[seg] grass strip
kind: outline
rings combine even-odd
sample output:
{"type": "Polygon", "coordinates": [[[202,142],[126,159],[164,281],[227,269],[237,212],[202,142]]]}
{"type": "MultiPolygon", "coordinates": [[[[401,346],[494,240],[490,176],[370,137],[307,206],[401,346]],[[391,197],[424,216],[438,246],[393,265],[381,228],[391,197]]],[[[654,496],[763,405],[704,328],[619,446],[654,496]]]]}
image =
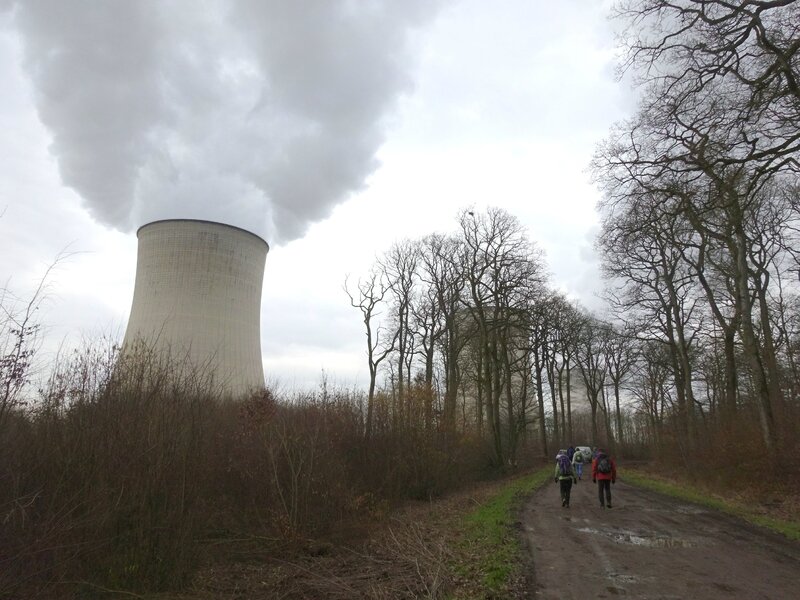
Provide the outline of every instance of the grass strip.
{"type": "Polygon", "coordinates": [[[520,563],[520,543],[517,535],[513,528],[516,510],[521,499],[552,478],[552,467],[547,466],[529,475],[517,478],[511,481],[498,493],[478,508],[461,519],[460,527],[463,533],[459,543],[461,549],[459,563],[454,566],[454,570],[460,577],[479,581],[482,591],[478,597],[483,598],[496,595],[503,590],[512,574],[520,563]]]}
{"type": "Polygon", "coordinates": [[[739,517],[748,522],[773,530],[793,540],[800,540],[800,523],[762,514],[740,504],[714,496],[707,491],[683,482],[679,483],[662,479],[633,469],[626,469],[624,473],[624,481],[672,497],[691,502],[739,517]]]}

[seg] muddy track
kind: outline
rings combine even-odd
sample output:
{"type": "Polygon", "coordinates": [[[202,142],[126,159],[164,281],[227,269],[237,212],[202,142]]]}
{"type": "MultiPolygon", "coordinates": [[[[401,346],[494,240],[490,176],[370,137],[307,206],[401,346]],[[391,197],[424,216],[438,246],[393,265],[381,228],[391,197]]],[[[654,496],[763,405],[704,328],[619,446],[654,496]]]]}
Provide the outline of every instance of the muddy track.
{"type": "Polygon", "coordinates": [[[572,488],[571,508],[561,508],[557,484],[550,483],[535,492],[522,509],[521,528],[530,561],[526,568],[529,597],[555,599],[617,598],[621,596],[640,599],[800,599],[800,544],[721,513],[618,482],[612,489],[614,509],[601,509],[597,496],[597,487],[585,478],[572,488]]]}

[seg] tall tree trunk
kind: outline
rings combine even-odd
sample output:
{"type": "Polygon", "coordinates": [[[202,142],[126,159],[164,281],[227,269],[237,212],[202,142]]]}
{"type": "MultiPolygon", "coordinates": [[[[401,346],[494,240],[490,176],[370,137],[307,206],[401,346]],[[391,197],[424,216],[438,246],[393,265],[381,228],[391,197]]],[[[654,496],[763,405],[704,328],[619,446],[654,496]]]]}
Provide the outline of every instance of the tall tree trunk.
{"type": "Polygon", "coordinates": [[[773,410],[780,411],[783,407],[783,395],[774,340],[773,336],[770,310],[767,295],[767,291],[769,284],[769,274],[765,270],[764,275],[765,281],[759,283],[757,287],[757,296],[759,303],[759,310],[763,343],[764,362],[766,367],[771,405],[773,410]]]}
{"type": "MultiPolygon", "coordinates": [[[[444,428],[447,436],[452,436],[456,429],[456,413],[458,397],[458,391],[461,384],[458,365],[459,357],[459,341],[454,317],[447,322],[446,347],[443,353],[445,360],[445,389],[443,413],[444,428]]],[[[480,431],[480,409],[478,415],[478,426],[480,431]]],[[[480,367],[477,372],[480,374],[480,367]]]]}
{"type": "Polygon", "coordinates": [[[372,434],[372,427],[374,415],[374,400],[376,384],[376,371],[370,364],[370,378],[368,394],[367,406],[366,429],[365,435],[368,442],[371,438],[372,434]]]}
{"type": "Polygon", "coordinates": [[[568,419],[567,415],[567,411],[565,407],[565,400],[562,387],[562,369],[557,369],[557,384],[558,394],[562,418],[562,437],[563,435],[562,443],[566,444],[569,439],[569,445],[574,445],[571,430],[571,424],[568,428],[567,423],[568,419]]]}
{"type": "Polygon", "coordinates": [[[495,339],[485,345],[484,370],[485,375],[486,391],[487,422],[489,426],[495,455],[496,465],[501,468],[505,465],[502,441],[502,431],[500,425],[499,402],[502,383],[499,379],[499,374],[496,369],[497,348],[495,339]]]}
{"type": "Polygon", "coordinates": [[[507,432],[508,441],[507,446],[508,462],[512,468],[516,466],[517,430],[517,423],[516,412],[514,406],[514,398],[512,382],[512,363],[507,344],[503,343],[504,378],[507,418],[507,432]]]}
{"type": "Polygon", "coordinates": [[[567,412],[569,439],[574,439],[572,419],[571,402],[571,373],[570,368],[569,361],[567,358],[566,363],[566,390],[567,412]]]}
{"type": "Polygon", "coordinates": [[[598,397],[599,393],[598,388],[593,390],[587,390],[591,395],[590,401],[592,433],[592,447],[598,447],[599,435],[597,424],[597,409],[599,401],[598,397]]]}
{"type": "Polygon", "coordinates": [[[478,435],[482,438],[484,434],[484,403],[485,405],[484,390],[485,386],[483,372],[483,350],[481,349],[477,356],[477,387],[477,402],[476,411],[478,430],[478,435]]]}
{"type": "Polygon", "coordinates": [[[737,268],[736,295],[741,317],[740,330],[743,348],[751,367],[751,375],[758,400],[758,410],[762,432],[762,438],[768,451],[772,452],[775,447],[775,428],[773,411],[768,383],[759,351],[758,343],[752,316],[752,306],[749,287],[748,268],[746,256],[746,237],[740,226],[735,233],[734,255],[737,268]]]}
{"type": "Polygon", "coordinates": [[[620,385],[618,379],[614,379],[613,384],[615,400],[615,412],[616,420],[618,448],[617,451],[618,455],[624,444],[623,426],[622,422],[620,406],[620,385]]]}
{"type": "Polygon", "coordinates": [[[533,349],[534,365],[534,373],[538,407],[539,423],[540,441],[544,457],[549,458],[545,417],[545,407],[543,393],[542,379],[541,375],[542,369],[541,360],[538,347],[533,349]]]}
{"type": "Polygon", "coordinates": [[[550,359],[550,353],[546,343],[543,347],[543,356],[545,360],[546,367],[546,371],[548,375],[548,382],[550,390],[552,410],[553,412],[553,441],[560,444],[564,441],[564,436],[559,425],[559,413],[556,394],[555,391],[555,384],[553,372],[553,365],[550,359]]]}
{"type": "Polygon", "coordinates": [[[607,395],[605,389],[605,384],[601,388],[600,393],[602,404],[602,410],[608,448],[612,453],[616,453],[616,441],[612,430],[609,405],[607,395]]]}

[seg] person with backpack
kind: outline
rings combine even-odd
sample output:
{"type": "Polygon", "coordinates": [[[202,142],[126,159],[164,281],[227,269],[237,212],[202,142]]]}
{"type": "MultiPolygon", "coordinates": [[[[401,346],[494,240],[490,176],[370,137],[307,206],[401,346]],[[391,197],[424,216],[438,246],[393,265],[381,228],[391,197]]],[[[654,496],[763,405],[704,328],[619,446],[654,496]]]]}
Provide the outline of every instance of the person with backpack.
{"type": "Polygon", "coordinates": [[[583,454],[580,450],[576,450],[573,455],[572,460],[572,465],[578,480],[582,480],[583,460],[584,462],[583,454]]]}
{"type": "Polygon", "coordinates": [[[577,479],[571,462],[566,451],[562,449],[557,455],[556,460],[556,464],[554,476],[554,481],[560,484],[560,495],[563,507],[569,508],[571,487],[573,483],[577,484],[577,479]]]}
{"type": "Polygon", "coordinates": [[[615,461],[602,449],[598,447],[596,455],[592,462],[592,481],[598,485],[598,492],[601,507],[612,508],[611,497],[611,490],[610,485],[615,483],[617,474],[615,461]]]}
{"type": "Polygon", "coordinates": [[[570,446],[567,450],[567,455],[570,460],[571,462],[572,460],[575,452],[575,448],[572,446],[570,446]]]}

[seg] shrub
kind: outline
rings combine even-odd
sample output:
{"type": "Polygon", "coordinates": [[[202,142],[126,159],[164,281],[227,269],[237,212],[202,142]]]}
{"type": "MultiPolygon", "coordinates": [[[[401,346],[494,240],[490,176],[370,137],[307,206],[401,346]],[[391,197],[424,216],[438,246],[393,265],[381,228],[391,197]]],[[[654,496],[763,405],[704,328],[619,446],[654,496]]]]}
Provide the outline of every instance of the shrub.
{"type": "Polygon", "coordinates": [[[357,393],[324,389],[317,393],[280,397],[268,390],[244,399],[224,399],[199,370],[145,353],[120,357],[116,347],[108,342],[80,350],[62,359],[30,408],[11,413],[0,431],[0,597],[25,597],[52,588],[63,598],[73,581],[110,589],[144,592],[181,588],[204,561],[237,557],[241,553],[284,553],[312,538],[330,536],[349,524],[381,516],[390,504],[410,497],[428,498],[476,478],[487,461],[482,442],[468,437],[446,440],[422,420],[379,429],[369,441],[364,438],[363,401],[357,393]]]}

